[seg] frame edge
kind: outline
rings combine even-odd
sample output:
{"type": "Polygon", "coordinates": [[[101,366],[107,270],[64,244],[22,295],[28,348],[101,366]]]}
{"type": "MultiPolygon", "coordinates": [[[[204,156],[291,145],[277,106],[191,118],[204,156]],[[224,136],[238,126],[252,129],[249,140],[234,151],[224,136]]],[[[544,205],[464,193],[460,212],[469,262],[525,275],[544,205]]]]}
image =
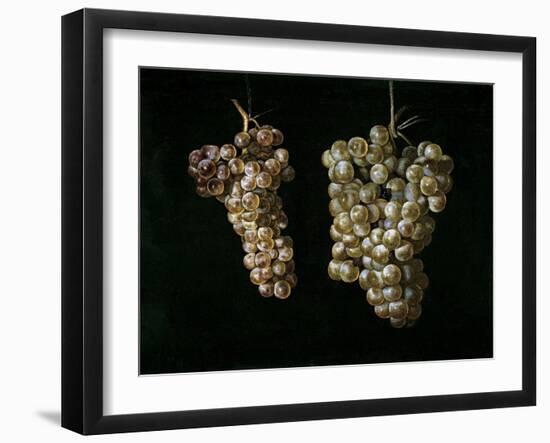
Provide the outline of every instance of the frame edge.
{"type": "Polygon", "coordinates": [[[479,41],[480,34],[472,34],[306,23],[217,17],[85,9],[64,16],[62,23],[62,257],[62,426],[82,434],[97,434],[310,420],[481,409],[536,405],[536,327],[535,320],[536,298],[536,232],[527,233],[526,227],[536,227],[536,178],[535,172],[536,158],[536,39],[527,37],[495,36],[484,35],[488,40],[479,41]],[[305,38],[309,39],[363,42],[377,40],[379,44],[396,44],[391,33],[398,31],[411,37],[405,46],[452,47],[460,45],[479,50],[494,50],[523,53],[523,162],[524,166],[523,247],[523,383],[520,391],[353,401],[235,408],[104,416],[102,409],[102,305],[101,294],[102,184],[101,180],[102,144],[101,106],[102,102],[102,47],[101,34],[104,27],[177,31],[181,20],[185,20],[189,32],[212,33],[227,35],[272,36],[280,32],[279,38],[305,38]],[[225,31],[209,32],[221,20],[225,31]],[[324,29],[332,30],[327,37],[313,38],[324,29]],[[268,23],[270,29],[258,31],[258,26],[268,23]]]}
{"type": "Polygon", "coordinates": [[[84,19],[83,9],[62,17],[61,47],[62,57],[62,128],[61,132],[62,146],[62,297],[62,330],[61,347],[62,351],[61,426],[79,433],[84,433],[83,413],[84,409],[83,386],[84,381],[83,346],[83,214],[83,130],[84,122],[83,107],[84,71],[83,67],[84,19]]]}
{"type": "Polygon", "coordinates": [[[537,228],[536,159],[537,155],[536,120],[537,111],[536,102],[536,37],[526,39],[524,48],[522,52],[522,74],[523,78],[522,91],[522,107],[523,111],[522,120],[522,183],[523,193],[522,222],[523,226],[522,239],[523,243],[522,286],[522,387],[530,405],[535,406],[537,398],[536,390],[537,384],[536,374],[537,370],[536,316],[537,290],[536,278],[537,270],[537,228]]]}

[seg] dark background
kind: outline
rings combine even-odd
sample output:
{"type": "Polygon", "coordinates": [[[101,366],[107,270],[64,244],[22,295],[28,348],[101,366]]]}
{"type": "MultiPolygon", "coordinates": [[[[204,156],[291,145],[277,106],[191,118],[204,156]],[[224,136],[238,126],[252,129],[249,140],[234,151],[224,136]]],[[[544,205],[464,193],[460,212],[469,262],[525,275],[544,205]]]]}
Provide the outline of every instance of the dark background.
{"type": "Polygon", "coordinates": [[[299,283],[288,300],[262,299],[243,266],[241,241],[227,220],[225,207],[214,199],[202,199],[194,193],[194,182],[186,173],[188,153],[204,144],[228,144],[243,125],[229,98],[237,98],[247,108],[246,75],[239,73],[140,68],[141,186],[141,331],[140,370],[142,374],[239,369],[492,357],[492,85],[395,81],[396,107],[411,106],[404,118],[419,114],[430,119],[404,131],[414,143],[428,139],[438,143],[455,161],[454,182],[445,211],[434,216],[437,223],[432,244],[421,253],[430,282],[423,304],[423,315],[412,329],[392,329],[388,320],[377,319],[358,284],[330,281],[326,271],[332,243],[328,233],[332,219],[328,211],[327,171],[320,163],[321,154],[333,141],[358,135],[367,138],[370,126],[389,122],[388,82],[383,80],[262,74],[249,74],[253,114],[275,108],[259,121],[282,129],[296,174],[296,180],[279,188],[289,220],[287,232],[294,240],[296,267],[299,283]]]}

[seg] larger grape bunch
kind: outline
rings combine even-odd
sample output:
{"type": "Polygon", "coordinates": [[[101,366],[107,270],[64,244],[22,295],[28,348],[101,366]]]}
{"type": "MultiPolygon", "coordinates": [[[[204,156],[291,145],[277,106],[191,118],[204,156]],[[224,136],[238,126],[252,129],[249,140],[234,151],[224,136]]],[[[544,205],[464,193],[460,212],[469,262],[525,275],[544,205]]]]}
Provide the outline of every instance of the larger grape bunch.
{"type": "Polygon", "coordinates": [[[295,171],[289,164],[289,152],[280,146],[284,139],[282,131],[267,125],[236,133],[232,144],[226,144],[220,147],[213,145],[205,145],[189,154],[188,174],[195,179],[197,194],[202,197],[214,197],[225,205],[228,220],[242,240],[242,247],[245,253],[243,261],[244,266],[250,273],[250,281],[258,287],[259,293],[264,297],[274,296],[280,299],[286,299],[297,284],[297,278],[294,271],[293,248],[292,238],[281,233],[288,225],[288,219],[283,209],[282,198],[276,193],[282,182],[289,182],[294,179],[295,171]]]}
{"type": "Polygon", "coordinates": [[[392,327],[412,326],[421,315],[423,295],[429,283],[421,258],[415,258],[431,241],[436,222],[429,214],[443,211],[446,204],[446,194],[451,190],[453,182],[450,175],[454,167],[452,158],[443,154],[441,146],[425,140],[416,147],[408,146],[403,149],[401,156],[397,158],[394,140],[385,126],[377,125],[371,128],[368,141],[361,137],[353,137],[349,141],[337,140],[322,156],[322,163],[327,168],[330,181],[328,192],[330,199],[329,210],[334,219],[329,233],[333,241],[332,258],[328,266],[328,274],[331,279],[348,283],[358,281],[360,286],[366,293],[366,298],[378,317],[389,319],[392,327]]]}

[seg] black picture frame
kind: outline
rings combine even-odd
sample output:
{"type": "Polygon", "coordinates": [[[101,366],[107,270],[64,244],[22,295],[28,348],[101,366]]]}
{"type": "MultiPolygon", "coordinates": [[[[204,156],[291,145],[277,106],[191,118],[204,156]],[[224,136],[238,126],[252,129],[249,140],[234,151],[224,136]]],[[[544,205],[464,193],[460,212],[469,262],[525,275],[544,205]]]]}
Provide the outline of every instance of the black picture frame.
{"type": "Polygon", "coordinates": [[[402,29],[155,13],[84,9],[63,16],[62,21],[62,426],[82,434],[95,434],[340,418],[525,406],[536,405],[536,38],[402,29]],[[522,188],[523,196],[522,219],[522,390],[510,391],[329,402],[117,415],[105,415],[103,411],[103,303],[102,299],[103,239],[103,30],[108,28],[307,40],[434,48],[447,48],[522,53],[523,82],[522,113],[522,188]]]}

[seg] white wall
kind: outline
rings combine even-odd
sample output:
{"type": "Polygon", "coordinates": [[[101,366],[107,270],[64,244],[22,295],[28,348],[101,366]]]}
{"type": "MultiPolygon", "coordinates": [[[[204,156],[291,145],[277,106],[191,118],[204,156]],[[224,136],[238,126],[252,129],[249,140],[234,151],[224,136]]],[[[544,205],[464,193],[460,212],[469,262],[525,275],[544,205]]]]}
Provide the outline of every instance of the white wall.
{"type": "MultiPolygon", "coordinates": [[[[237,0],[204,0],[192,2],[128,0],[88,1],[53,0],[48,2],[3,2],[0,32],[0,197],[0,438],[7,442],[32,441],[72,441],[84,438],[59,427],[60,383],[60,15],[84,7],[110,8],[326,22],[536,36],[538,40],[538,66],[539,154],[542,150],[543,122],[550,120],[550,111],[541,109],[550,103],[550,97],[541,80],[549,75],[550,36],[544,2],[528,0],[506,4],[464,0],[457,2],[397,0],[373,3],[345,0],[326,2],[279,0],[268,2],[237,0]]],[[[98,437],[94,441],[202,441],[276,442],[302,439],[321,441],[361,441],[382,439],[386,442],[421,439],[425,442],[460,442],[485,438],[504,442],[522,440],[544,441],[550,436],[547,423],[550,412],[550,386],[545,377],[550,365],[547,343],[550,333],[548,322],[539,321],[539,407],[524,408],[267,425],[200,430],[173,431],[98,437]]],[[[549,262],[547,229],[539,234],[539,275],[549,262]]],[[[543,165],[548,162],[549,155],[539,155],[539,196],[548,190],[549,180],[541,178],[543,165]]],[[[548,291],[549,281],[539,278],[539,313],[548,308],[549,304],[541,295],[548,291]]],[[[539,226],[549,223],[549,207],[539,206],[539,226]]],[[[517,186],[517,177],[510,177],[511,186],[517,186]]]]}

